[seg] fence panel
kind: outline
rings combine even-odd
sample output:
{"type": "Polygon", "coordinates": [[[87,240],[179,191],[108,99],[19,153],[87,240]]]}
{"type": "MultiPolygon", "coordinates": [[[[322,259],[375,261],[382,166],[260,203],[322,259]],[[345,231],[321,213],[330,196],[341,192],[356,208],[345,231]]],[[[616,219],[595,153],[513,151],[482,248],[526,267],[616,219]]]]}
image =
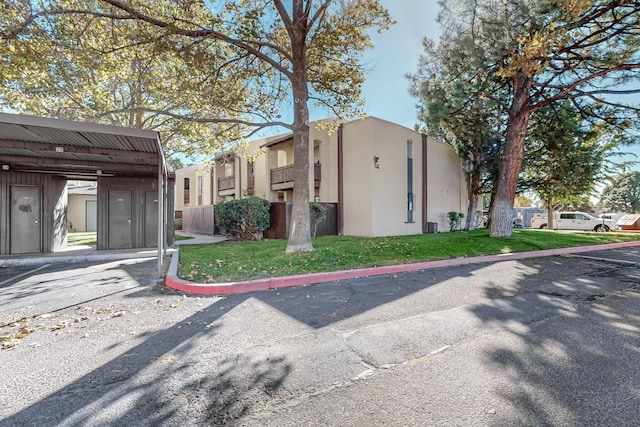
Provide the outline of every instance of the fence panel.
{"type": "Polygon", "coordinates": [[[184,231],[193,233],[210,235],[214,235],[215,231],[214,205],[203,205],[205,206],[184,207],[182,212],[183,228],[184,231]]]}

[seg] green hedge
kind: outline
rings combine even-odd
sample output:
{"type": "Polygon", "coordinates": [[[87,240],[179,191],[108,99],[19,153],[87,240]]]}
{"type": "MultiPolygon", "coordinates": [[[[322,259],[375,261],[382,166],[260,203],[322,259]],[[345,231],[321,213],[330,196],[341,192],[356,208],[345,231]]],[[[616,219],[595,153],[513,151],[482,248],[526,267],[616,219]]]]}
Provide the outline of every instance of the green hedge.
{"type": "Polygon", "coordinates": [[[258,197],[246,197],[244,198],[231,200],[219,203],[215,205],[215,212],[216,222],[220,229],[227,234],[230,238],[240,240],[261,240],[263,231],[270,227],[269,201],[258,197]]]}

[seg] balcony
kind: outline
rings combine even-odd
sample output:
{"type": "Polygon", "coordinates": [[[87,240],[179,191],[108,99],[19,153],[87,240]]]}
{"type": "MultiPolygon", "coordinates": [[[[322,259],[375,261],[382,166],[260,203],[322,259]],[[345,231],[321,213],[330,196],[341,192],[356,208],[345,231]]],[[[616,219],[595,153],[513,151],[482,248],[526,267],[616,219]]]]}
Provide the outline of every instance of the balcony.
{"type": "Polygon", "coordinates": [[[223,177],[218,178],[218,194],[221,196],[227,196],[235,194],[235,176],[231,176],[223,177]]]}
{"type": "MultiPolygon", "coordinates": [[[[271,188],[273,191],[284,190],[293,188],[293,164],[287,166],[271,169],[270,174],[271,188]]],[[[321,165],[317,162],[314,166],[314,184],[315,188],[319,188],[321,183],[321,165]]]]}

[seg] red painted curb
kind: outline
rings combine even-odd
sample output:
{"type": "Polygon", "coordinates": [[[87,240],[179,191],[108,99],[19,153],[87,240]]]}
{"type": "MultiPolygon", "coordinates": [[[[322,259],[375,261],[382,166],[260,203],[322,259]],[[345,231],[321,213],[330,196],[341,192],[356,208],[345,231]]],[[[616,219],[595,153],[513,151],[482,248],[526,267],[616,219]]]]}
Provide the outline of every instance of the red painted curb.
{"type": "Polygon", "coordinates": [[[204,284],[186,281],[177,277],[177,262],[180,251],[175,251],[172,257],[171,265],[165,283],[167,287],[188,293],[207,295],[224,295],[305,285],[379,275],[390,274],[442,267],[504,261],[547,256],[587,252],[636,246],[640,246],[640,241],[598,245],[513,253],[497,255],[479,256],[467,258],[459,258],[426,262],[330,272],[313,273],[309,274],[269,278],[237,282],[204,284]]]}

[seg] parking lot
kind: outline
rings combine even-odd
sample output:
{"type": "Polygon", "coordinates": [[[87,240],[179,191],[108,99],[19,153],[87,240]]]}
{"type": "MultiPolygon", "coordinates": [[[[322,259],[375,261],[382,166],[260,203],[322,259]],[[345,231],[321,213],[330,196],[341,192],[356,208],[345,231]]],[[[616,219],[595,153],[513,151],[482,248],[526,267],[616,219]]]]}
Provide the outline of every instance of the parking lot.
{"type": "Polygon", "coordinates": [[[556,256],[442,268],[223,297],[196,297],[168,291],[156,280],[155,261],[127,261],[0,271],[2,319],[12,319],[0,329],[0,336],[23,335],[0,352],[0,363],[7,373],[0,391],[0,425],[82,425],[86,426],[125,425],[398,425],[636,425],[640,415],[640,345],[640,272],[635,264],[640,258],[640,248],[591,252],[580,257],[556,256]]]}

